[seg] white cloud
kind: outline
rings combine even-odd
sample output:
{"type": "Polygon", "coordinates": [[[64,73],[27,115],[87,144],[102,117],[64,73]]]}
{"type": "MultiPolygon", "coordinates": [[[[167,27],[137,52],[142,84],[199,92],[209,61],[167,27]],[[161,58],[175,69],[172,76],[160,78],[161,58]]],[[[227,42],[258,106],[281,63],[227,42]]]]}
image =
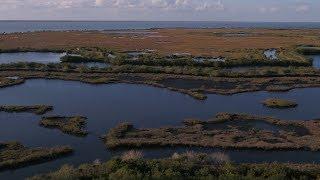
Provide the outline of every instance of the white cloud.
{"type": "Polygon", "coordinates": [[[195,10],[199,11],[206,10],[223,10],[224,6],[221,0],[44,0],[46,1],[40,0],[1,0],[1,6],[0,8],[5,9],[11,9],[19,7],[31,7],[54,8],[77,8],[100,7],[108,8],[129,9],[148,9],[152,8],[156,9],[173,10],[195,10]]]}
{"type": "Polygon", "coordinates": [[[94,5],[97,6],[102,6],[104,4],[104,0],[95,0],[95,1],[94,5]]]}
{"type": "Polygon", "coordinates": [[[272,6],[274,7],[262,7],[258,10],[262,13],[274,13],[279,11],[281,9],[278,7],[272,6]]]}
{"type": "Polygon", "coordinates": [[[310,10],[310,6],[306,4],[299,4],[301,5],[297,5],[295,8],[295,11],[298,12],[305,12],[310,10]]]}

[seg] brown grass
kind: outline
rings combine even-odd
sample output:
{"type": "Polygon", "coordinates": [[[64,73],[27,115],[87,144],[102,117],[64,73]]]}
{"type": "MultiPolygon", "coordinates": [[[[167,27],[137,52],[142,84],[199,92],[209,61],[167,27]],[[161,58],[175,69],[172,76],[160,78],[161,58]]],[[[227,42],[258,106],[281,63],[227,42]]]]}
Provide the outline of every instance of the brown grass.
{"type": "Polygon", "coordinates": [[[44,127],[48,128],[57,129],[61,130],[63,133],[69,134],[77,136],[85,136],[89,133],[87,131],[83,130],[84,125],[85,127],[86,122],[86,118],[81,116],[69,117],[52,116],[50,117],[43,117],[39,124],[44,127]]]}
{"type": "Polygon", "coordinates": [[[8,169],[14,169],[34,164],[38,164],[44,162],[56,159],[62,156],[68,155],[72,153],[73,151],[70,147],[66,146],[55,147],[51,148],[27,148],[25,147],[21,144],[17,142],[9,142],[5,143],[0,143],[0,171],[2,171],[8,169]]]}
{"type": "Polygon", "coordinates": [[[105,142],[108,148],[126,147],[167,146],[194,146],[245,149],[281,150],[300,149],[319,151],[320,147],[320,124],[318,120],[304,121],[289,121],[281,120],[269,117],[260,117],[238,114],[220,113],[214,119],[207,121],[192,121],[193,123],[189,123],[184,127],[174,127],[150,129],[136,129],[130,124],[122,124],[112,129],[105,137],[105,142]]]}
{"type": "Polygon", "coordinates": [[[18,105],[12,105],[8,106],[0,106],[0,111],[11,112],[17,112],[15,113],[24,112],[30,112],[38,115],[42,115],[48,112],[49,111],[53,110],[53,108],[52,106],[42,105],[23,106],[18,105]]]}
{"type": "Polygon", "coordinates": [[[266,107],[275,108],[283,109],[288,108],[294,108],[298,106],[298,104],[293,101],[281,99],[267,99],[261,103],[266,107]]]}
{"type": "Polygon", "coordinates": [[[128,161],[133,160],[142,159],[143,157],[143,153],[141,151],[131,150],[132,151],[128,151],[124,153],[121,155],[121,159],[124,161],[128,161]]]}
{"type": "Polygon", "coordinates": [[[137,38],[132,34],[124,34],[104,33],[96,31],[82,32],[77,31],[67,32],[34,32],[30,33],[1,35],[0,49],[6,50],[7,49],[27,48],[34,49],[63,49],[83,47],[99,47],[111,49],[118,51],[132,51],[150,49],[156,50],[156,52],[162,55],[166,55],[174,53],[182,53],[186,52],[196,56],[204,56],[225,57],[228,59],[259,59],[261,60],[265,58],[262,53],[265,49],[275,48],[280,51],[280,59],[300,60],[305,58],[295,53],[295,47],[302,45],[320,46],[319,40],[320,30],[316,29],[285,30],[267,29],[156,29],[150,31],[157,34],[155,36],[145,35],[141,35],[137,38]],[[229,35],[238,33],[245,32],[246,36],[229,35]]]}

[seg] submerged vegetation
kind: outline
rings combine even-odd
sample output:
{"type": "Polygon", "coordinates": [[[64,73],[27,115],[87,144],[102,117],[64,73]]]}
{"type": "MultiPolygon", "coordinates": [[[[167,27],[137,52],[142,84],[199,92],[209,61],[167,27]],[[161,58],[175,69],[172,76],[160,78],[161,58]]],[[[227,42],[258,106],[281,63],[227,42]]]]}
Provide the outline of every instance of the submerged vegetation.
{"type": "Polygon", "coordinates": [[[229,157],[221,153],[209,154],[200,154],[189,152],[182,154],[175,153],[172,157],[163,159],[144,159],[140,156],[141,152],[136,156],[137,153],[129,152],[131,158],[127,158],[126,154],[121,157],[116,157],[104,163],[98,161],[91,164],[83,164],[76,168],[69,165],[64,165],[57,171],[33,177],[29,180],[57,179],[120,179],[222,179],[277,179],[281,180],[294,179],[309,179],[311,180],[319,178],[320,170],[320,166],[313,164],[281,164],[277,163],[265,164],[236,164],[229,162],[229,157]]]}
{"type": "Polygon", "coordinates": [[[318,151],[320,150],[320,144],[314,140],[319,138],[320,125],[317,120],[303,121],[289,121],[277,119],[269,117],[260,117],[241,114],[234,114],[222,113],[217,115],[214,119],[208,121],[194,120],[185,120],[185,127],[172,127],[148,129],[135,129],[132,124],[124,123],[119,125],[109,131],[104,137],[104,142],[108,148],[129,147],[144,147],[181,146],[196,146],[218,148],[247,149],[280,150],[298,150],[300,149],[318,151]]]}
{"type": "Polygon", "coordinates": [[[8,142],[4,143],[0,143],[0,171],[6,170],[9,169],[14,169],[22,167],[45,162],[53,160],[63,156],[71,154],[73,151],[70,147],[66,146],[55,147],[51,148],[28,148],[17,142],[8,142]]]}
{"type": "Polygon", "coordinates": [[[62,131],[64,133],[76,136],[85,136],[89,133],[83,129],[86,123],[86,118],[80,116],[70,117],[52,116],[50,117],[43,117],[41,121],[40,120],[40,125],[47,128],[58,129],[62,131]]]}
{"type": "Polygon", "coordinates": [[[264,106],[272,108],[281,108],[279,109],[286,108],[294,108],[298,106],[298,104],[296,102],[288,100],[278,99],[268,99],[262,102],[264,106]]]}
{"type": "Polygon", "coordinates": [[[47,113],[49,111],[53,110],[53,106],[41,105],[24,106],[18,105],[12,105],[8,106],[0,106],[0,111],[9,112],[13,112],[17,113],[22,112],[28,112],[33,113],[38,115],[42,115],[47,113]]]}

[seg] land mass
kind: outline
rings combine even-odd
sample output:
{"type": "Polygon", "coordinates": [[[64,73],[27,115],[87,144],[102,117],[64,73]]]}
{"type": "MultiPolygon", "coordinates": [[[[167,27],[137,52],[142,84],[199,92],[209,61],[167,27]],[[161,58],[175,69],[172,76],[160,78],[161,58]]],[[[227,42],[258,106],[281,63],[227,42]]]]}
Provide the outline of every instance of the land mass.
{"type": "Polygon", "coordinates": [[[194,146],[231,149],[250,149],[273,150],[307,150],[320,151],[319,136],[320,125],[318,120],[302,121],[292,121],[276,119],[271,117],[261,117],[242,114],[236,114],[220,113],[215,118],[208,121],[204,121],[193,119],[184,121],[185,127],[172,127],[148,129],[136,129],[133,125],[126,123],[121,124],[109,131],[104,137],[104,142],[108,148],[129,147],[149,147],[178,146],[194,146]]]}
{"type": "Polygon", "coordinates": [[[12,112],[18,113],[21,112],[30,112],[38,115],[42,115],[52,110],[53,110],[53,106],[41,105],[24,106],[18,105],[12,105],[8,106],[6,105],[4,106],[0,106],[0,111],[9,112],[9,113],[12,112]]]}
{"type": "Polygon", "coordinates": [[[283,164],[279,163],[263,164],[236,164],[229,162],[227,157],[222,154],[199,154],[190,152],[183,154],[179,154],[175,153],[172,157],[161,159],[144,159],[137,153],[128,152],[120,157],[115,157],[107,162],[103,163],[98,161],[91,164],[83,164],[76,168],[69,165],[65,165],[58,170],[47,174],[39,175],[30,178],[30,180],[55,179],[215,179],[219,180],[228,179],[309,179],[313,180],[317,179],[320,172],[320,167],[316,164],[283,164]]]}
{"type": "Polygon", "coordinates": [[[58,129],[64,133],[76,136],[85,136],[89,133],[87,131],[83,130],[84,125],[86,124],[86,118],[84,117],[79,116],[69,117],[53,116],[49,116],[51,117],[43,117],[39,124],[44,127],[54,129],[58,129]]]}
{"type": "Polygon", "coordinates": [[[17,142],[8,142],[4,143],[0,143],[0,171],[6,170],[9,169],[15,169],[31,165],[49,161],[68,155],[72,154],[73,150],[68,146],[64,146],[49,148],[28,148],[17,142]]]}
{"type": "Polygon", "coordinates": [[[262,104],[267,107],[274,108],[284,109],[289,108],[294,108],[298,106],[298,104],[296,102],[288,100],[280,99],[268,99],[264,101],[263,100],[262,104]]]}

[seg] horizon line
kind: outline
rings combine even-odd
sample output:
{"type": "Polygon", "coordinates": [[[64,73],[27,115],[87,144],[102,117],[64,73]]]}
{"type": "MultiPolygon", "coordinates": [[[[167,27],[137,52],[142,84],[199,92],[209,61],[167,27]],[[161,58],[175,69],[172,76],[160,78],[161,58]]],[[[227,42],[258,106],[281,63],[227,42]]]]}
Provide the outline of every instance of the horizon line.
{"type": "Polygon", "coordinates": [[[10,21],[14,22],[14,21],[18,22],[17,21],[23,22],[21,21],[28,22],[41,22],[45,21],[50,22],[224,22],[237,23],[235,22],[244,23],[320,23],[320,21],[244,21],[224,20],[225,21],[217,20],[57,20],[49,20],[29,19],[30,20],[22,19],[11,19],[13,20],[0,19],[0,21],[5,22],[5,21],[9,22],[10,21]]]}

